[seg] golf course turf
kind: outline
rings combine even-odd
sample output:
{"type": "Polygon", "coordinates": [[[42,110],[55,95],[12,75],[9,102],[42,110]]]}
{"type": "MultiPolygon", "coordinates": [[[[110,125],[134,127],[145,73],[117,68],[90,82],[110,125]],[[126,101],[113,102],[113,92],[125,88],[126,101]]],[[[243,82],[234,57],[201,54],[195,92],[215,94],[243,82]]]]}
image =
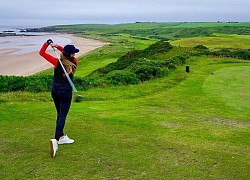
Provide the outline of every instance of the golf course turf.
{"type": "MultiPolygon", "coordinates": [[[[60,145],[55,158],[51,159],[49,155],[49,141],[54,135],[56,112],[49,92],[32,93],[28,92],[9,92],[0,94],[0,151],[0,176],[4,179],[242,179],[248,179],[250,175],[250,77],[250,61],[230,58],[207,56],[201,56],[191,56],[185,63],[172,70],[165,76],[134,85],[95,87],[79,93],[83,95],[83,101],[79,103],[73,102],[66,122],[65,131],[76,142],[69,145],[60,145]],[[190,66],[190,73],[185,73],[185,64],[190,66]]],[[[93,60],[94,53],[100,53],[101,48],[81,58],[79,64],[86,62],[85,66],[79,67],[90,73],[93,69],[93,63],[101,62],[103,66],[109,62],[114,62],[115,57],[104,56],[103,62],[100,56],[93,60]]],[[[81,75],[88,75],[83,72],[77,72],[81,75]]],[[[109,47],[103,47],[105,52],[109,47]]],[[[119,47],[115,43],[114,47],[119,47]]]]}

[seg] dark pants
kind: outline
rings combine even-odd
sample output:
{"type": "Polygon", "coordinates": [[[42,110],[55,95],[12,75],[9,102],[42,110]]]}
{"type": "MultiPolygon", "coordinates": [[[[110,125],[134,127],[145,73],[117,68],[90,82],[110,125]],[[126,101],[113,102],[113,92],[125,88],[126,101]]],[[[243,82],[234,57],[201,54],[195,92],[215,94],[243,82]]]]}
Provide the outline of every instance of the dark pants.
{"type": "Polygon", "coordinates": [[[57,111],[57,117],[55,135],[55,139],[59,140],[60,137],[64,135],[64,133],[63,131],[67,115],[70,108],[72,97],[72,90],[70,89],[65,89],[61,87],[60,88],[56,87],[53,86],[52,91],[52,97],[54,101],[55,106],[57,111]]]}

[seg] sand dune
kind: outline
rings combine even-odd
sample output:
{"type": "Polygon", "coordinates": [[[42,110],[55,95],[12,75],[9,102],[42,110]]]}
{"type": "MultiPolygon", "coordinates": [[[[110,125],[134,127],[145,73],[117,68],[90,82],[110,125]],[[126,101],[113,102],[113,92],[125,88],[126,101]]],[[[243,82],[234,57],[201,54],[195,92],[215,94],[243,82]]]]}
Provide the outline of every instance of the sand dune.
{"type": "MultiPolygon", "coordinates": [[[[9,75],[26,76],[31,75],[40,71],[53,67],[53,66],[39,55],[39,47],[36,51],[20,54],[15,54],[13,55],[12,53],[17,51],[20,49],[14,48],[10,48],[6,49],[1,49],[0,52],[0,75],[9,75]]],[[[72,43],[70,44],[74,44],[79,50],[80,48],[80,52],[76,54],[76,57],[83,56],[81,55],[85,54],[90,51],[100,47],[104,46],[106,43],[94,40],[82,38],[67,34],[63,35],[54,35],[54,36],[66,38],[71,39],[72,43]]],[[[51,50],[46,51],[52,55],[55,56],[53,51],[51,50]]],[[[28,47],[31,44],[27,44],[28,47]]]]}

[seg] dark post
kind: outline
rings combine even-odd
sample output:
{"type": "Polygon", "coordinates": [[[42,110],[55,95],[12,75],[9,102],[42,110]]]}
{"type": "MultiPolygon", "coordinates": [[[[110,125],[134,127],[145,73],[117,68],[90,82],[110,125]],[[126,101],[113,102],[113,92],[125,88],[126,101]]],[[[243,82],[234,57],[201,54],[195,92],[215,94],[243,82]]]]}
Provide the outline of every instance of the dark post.
{"type": "Polygon", "coordinates": [[[186,72],[189,73],[190,72],[190,68],[189,65],[186,65],[186,72]]]}

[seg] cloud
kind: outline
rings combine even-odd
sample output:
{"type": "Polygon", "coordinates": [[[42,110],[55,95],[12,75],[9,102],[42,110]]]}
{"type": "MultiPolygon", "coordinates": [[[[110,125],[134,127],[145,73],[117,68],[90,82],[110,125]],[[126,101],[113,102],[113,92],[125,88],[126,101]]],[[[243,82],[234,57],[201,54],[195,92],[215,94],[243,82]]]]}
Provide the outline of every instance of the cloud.
{"type": "Polygon", "coordinates": [[[58,24],[91,23],[116,23],[142,21],[216,21],[222,19],[226,19],[234,21],[250,21],[250,18],[248,14],[250,5],[250,0],[212,0],[208,1],[194,0],[134,0],[91,0],[87,1],[77,0],[72,1],[66,0],[55,1],[47,0],[38,1],[28,0],[9,0],[7,1],[1,2],[0,11],[0,18],[1,24],[6,23],[12,23],[16,20],[16,23],[28,23],[45,24],[58,24]]]}

